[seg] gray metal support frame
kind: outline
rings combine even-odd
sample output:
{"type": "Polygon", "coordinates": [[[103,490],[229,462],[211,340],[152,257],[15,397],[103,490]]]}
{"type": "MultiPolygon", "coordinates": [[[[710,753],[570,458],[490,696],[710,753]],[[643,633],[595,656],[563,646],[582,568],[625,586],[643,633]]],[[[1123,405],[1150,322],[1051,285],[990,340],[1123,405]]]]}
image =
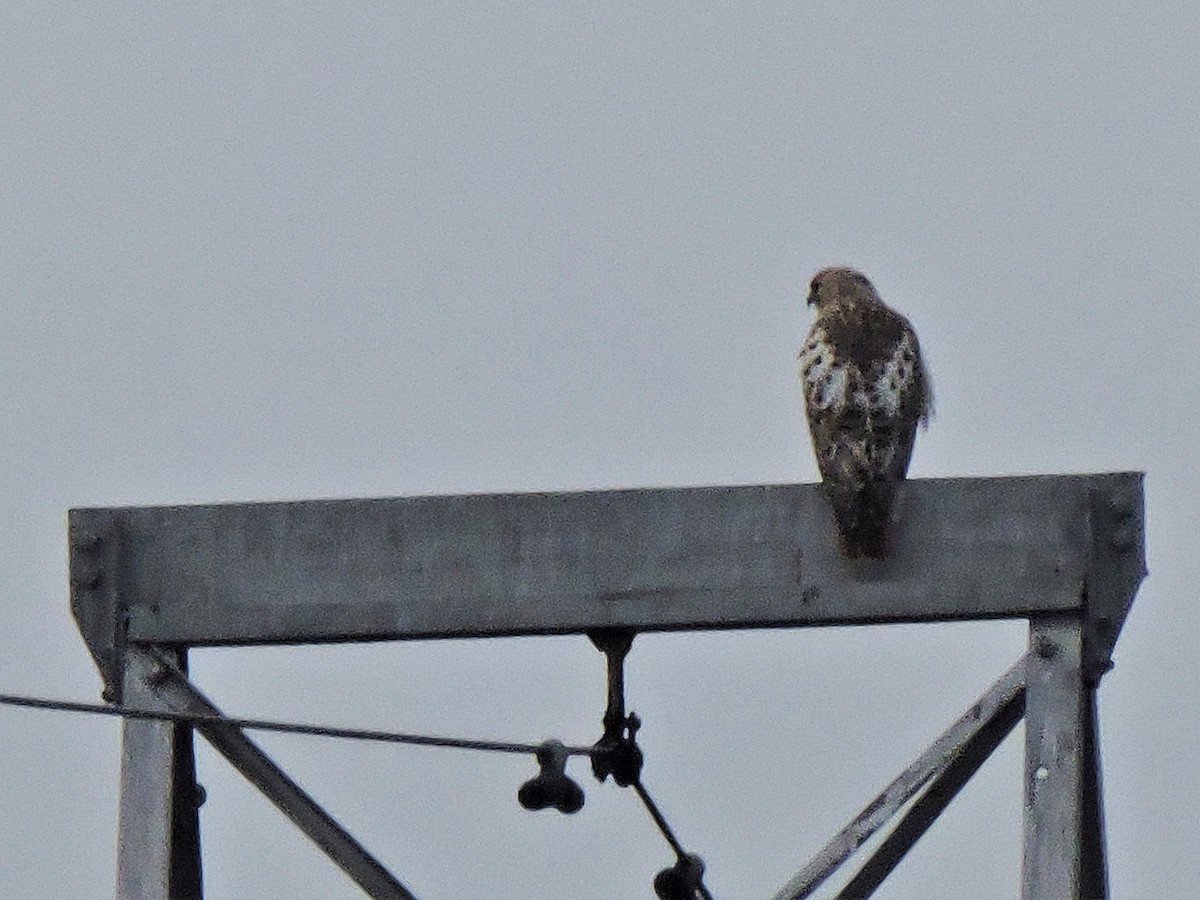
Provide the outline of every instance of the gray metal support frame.
{"type": "MultiPolygon", "coordinates": [[[[1027,726],[1024,900],[1107,895],[1094,695],[1145,570],[1141,474],[1114,474],[908,481],[901,491],[891,560],[848,562],[839,555],[832,518],[819,485],[782,485],[88,509],[70,512],[72,610],[105,684],[106,700],[207,714],[215,710],[183,677],[186,648],[193,646],[575,633],[611,628],[655,630],[874,624],[1016,617],[1031,621],[1031,652],[957,724],[785,888],[780,896],[803,897],[914,796],[915,803],[860,872],[851,889],[873,890],[1010,729],[1024,704],[1027,726]],[[175,661],[155,666],[153,647],[177,647],[175,661]]],[[[132,720],[125,724],[118,879],[121,898],[182,898],[201,886],[195,809],[188,727],[132,720]]],[[[207,723],[194,726],[376,898],[412,896],[233,726],[207,723]]]]}
{"type": "Polygon", "coordinates": [[[1084,622],[1077,613],[1035,617],[1030,625],[1030,651],[829,844],[777,894],[775,900],[805,900],[915,795],[916,801],[838,894],[839,900],[856,900],[870,896],[1024,715],[1026,719],[1024,845],[1021,895],[1024,900],[1104,900],[1108,895],[1101,791],[1095,683],[1084,680],[1084,622]]]}
{"type": "MultiPolygon", "coordinates": [[[[925,790],[925,797],[963,759],[982,760],[1004,737],[1019,718],[1024,695],[1026,661],[1023,657],[1003,675],[915,761],[875,798],[799,872],[775,896],[775,900],[806,900],[841,866],[845,863],[881,828],[890,822],[911,799],[925,790]]],[[[921,827],[904,846],[905,853],[925,829],[921,827]]],[[[886,843],[880,850],[887,856],[886,843]]],[[[902,852],[894,856],[897,863],[902,852]]]]}
{"type": "MultiPolygon", "coordinates": [[[[194,726],[206,740],[290,819],[355,882],[374,900],[415,900],[414,895],[301,788],[284,773],[239,727],[204,720],[194,726]]],[[[146,878],[148,883],[120,896],[134,898],[182,900],[200,893],[186,894],[173,887],[169,892],[159,892],[167,872],[177,876],[181,867],[178,860],[172,865],[169,849],[161,850],[161,835],[171,833],[174,823],[163,797],[170,798],[172,785],[160,776],[161,756],[173,750],[159,735],[153,744],[132,746],[126,760],[133,763],[127,774],[123,771],[122,814],[119,826],[121,847],[128,851],[130,878],[146,878]]],[[[171,655],[160,650],[136,647],[128,649],[127,672],[137,672],[135,683],[130,685],[142,708],[207,717],[220,717],[222,712],[195,689],[171,655]]],[[[130,721],[125,726],[145,725],[167,729],[180,727],[171,722],[130,721]]]]}
{"type": "MultiPolygon", "coordinates": [[[[1086,580],[1094,573],[1092,493],[1141,493],[1138,475],[916,480],[903,485],[894,559],[848,563],[840,556],[827,502],[818,484],[346,500],[71,510],[72,533],[93,536],[93,544],[73,543],[72,564],[82,576],[72,602],[85,637],[110,676],[122,642],[195,645],[580,633],[609,626],[643,630],[796,626],[1009,617],[1080,609],[1086,580]]],[[[1116,593],[1128,587],[1116,572],[1116,593]]]]}
{"type": "Polygon", "coordinates": [[[872,895],[882,882],[894,869],[1011,731],[1021,717],[1021,697],[1006,704],[968,740],[943,771],[937,776],[862,868],[838,895],[839,900],[854,900],[872,895]]]}
{"type": "MultiPolygon", "coordinates": [[[[198,900],[202,895],[197,792],[195,779],[191,729],[173,722],[128,718],[123,722],[118,833],[117,896],[121,900],[198,900]]],[[[126,661],[124,691],[126,706],[153,711],[160,708],[153,684],[159,661],[144,653],[135,652],[126,661]]],[[[182,652],[170,652],[170,663],[182,670],[185,664],[182,652]]]]}
{"type": "Polygon", "coordinates": [[[1030,637],[1031,649],[1026,688],[1025,823],[1025,844],[1022,873],[1023,896],[1032,900],[1081,897],[1084,843],[1085,743],[1086,710],[1091,706],[1083,677],[1083,632],[1080,616],[1047,616],[1031,620],[1030,637]]]}

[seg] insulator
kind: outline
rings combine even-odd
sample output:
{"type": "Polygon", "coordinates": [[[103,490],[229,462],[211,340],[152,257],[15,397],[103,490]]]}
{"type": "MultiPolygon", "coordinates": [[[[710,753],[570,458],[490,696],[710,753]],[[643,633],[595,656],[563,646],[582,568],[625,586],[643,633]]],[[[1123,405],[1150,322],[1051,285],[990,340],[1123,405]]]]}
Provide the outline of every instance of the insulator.
{"type": "Polygon", "coordinates": [[[584,795],[580,786],[565,773],[565,766],[569,755],[566,748],[560,741],[551,740],[541,744],[535,753],[541,770],[538,775],[522,784],[518,792],[518,800],[523,808],[534,811],[553,807],[563,814],[576,813],[584,804],[584,795]]]}
{"type": "Polygon", "coordinates": [[[679,856],[675,865],[658,873],[653,882],[656,895],[660,900],[694,900],[701,885],[705,867],[701,857],[690,854],[679,856]]]}

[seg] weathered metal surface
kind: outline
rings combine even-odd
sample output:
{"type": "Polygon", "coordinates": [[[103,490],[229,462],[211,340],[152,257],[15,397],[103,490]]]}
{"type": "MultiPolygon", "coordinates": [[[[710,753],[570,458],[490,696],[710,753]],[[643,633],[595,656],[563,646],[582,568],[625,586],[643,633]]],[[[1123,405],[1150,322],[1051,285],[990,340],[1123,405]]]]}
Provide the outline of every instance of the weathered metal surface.
{"type": "MultiPolygon", "coordinates": [[[[843,561],[837,551],[832,520],[819,485],[759,486],[72,510],[72,539],[100,522],[112,522],[120,535],[119,571],[104,574],[118,584],[132,641],[195,644],[407,638],[576,632],[614,626],[653,629],[787,626],[1016,616],[1079,607],[1090,561],[1090,492],[1096,484],[1123,485],[1140,499],[1139,475],[920,480],[907,483],[901,496],[895,558],[883,563],[843,561]]],[[[114,616],[89,608],[114,599],[94,591],[76,598],[81,629],[114,616]]]]}
{"type": "Polygon", "coordinates": [[[1024,836],[1022,883],[1024,900],[1049,900],[1081,898],[1081,855],[1083,850],[1085,685],[1083,675],[1083,627],[1079,615],[1054,615],[1031,620],[1026,686],[1026,730],[1024,836]]]}
{"type": "MultiPolygon", "coordinates": [[[[178,741],[191,738],[177,723],[127,719],[123,725],[118,828],[117,897],[121,900],[191,900],[200,896],[198,834],[194,846],[181,847],[177,841],[191,839],[191,822],[175,822],[180,812],[178,802],[186,781],[188,786],[194,784],[194,772],[179,769],[178,741]],[[191,852],[198,857],[192,861],[182,857],[191,852]]],[[[129,706],[146,709],[160,708],[152,680],[159,663],[144,651],[131,650],[125,669],[124,695],[129,706]]]]}
{"type": "MultiPolygon", "coordinates": [[[[982,762],[1018,720],[1024,691],[1025,661],[1024,656],[1007,671],[954,723],[877,797],[870,803],[803,868],[776,893],[775,900],[805,900],[879,830],[886,824],[925,786],[940,778],[960,760],[966,757],[982,762]]],[[[886,849],[882,845],[876,857],[886,849]]],[[[876,870],[865,869],[868,875],[876,870]]],[[[904,856],[902,851],[894,859],[904,856]]]]}
{"type": "Polygon", "coordinates": [[[101,511],[91,511],[86,516],[71,515],[69,521],[70,602],[73,616],[104,681],[104,700],[113,703],[123,703],[123,673],[126,626],[125,606],[119,581],[123,569],[120,542],[121,532],[114,517],[101,511]]]}
{"type": "MultiPolygon", "coordinates": [[[[370,897],[380,900],[415,900],[414,896],[377,860],[314,800],[282,771],[239,727],[202,720],[194,726],[215,749],[268,798],[370,897]]],[[[178,669],[168,663],[157,665],[151,672],[155,702],[167,710],[204,716],[221,716],[220,711],[197,690],[178,669]]],[[[145,652],[134,648],[129,651],[131,659],[143,659],[145,652]]]]}
{"type": "MultiPolygon", "coordinates": [[[[142,646],[392,639],[581,632],[617,627],[638,630],[790,626],[1028,616],[1032,651],[780,892],[779,898],[804,898],[914,796],[925,791],[845,891],[872,892],[1006,734],[1025,703],[1028,722],[1023,897],[1044,898],[1107,894],[1096,723],[1089,704],[1145,570],[1142,476],[1136,472],[1101,475],[909,481],[900,495],[895,558],[883,563],[845,561],[837,554],[833,523],[818,484],[71,510],[69,532],[73,614],[105,680],[107,699],[180,713],[220,715],[182,674],[183,652],[164,660],[142,646]]],[[[178,900],[201,892],[193,765],[186,725],[139,720],[124,724],[118,896],[178,900]]],[[[235,727],[223,722],[196,724],[205,737],[288,815],[373,897],[406,898],[413,896],[235,727]]]]}
{"type": "Polygon", "coordinates": [[[1147,575],[1144,541],[1144,501],[1142,481],[1110,476],[1093,478],[1090,490],[1090,528],[1091,538],[1086,589],[1087,605],[1084,638],[1084,677],[1093,683],[1111,666],[1110,657],[1141,580],[1147,575]]]}

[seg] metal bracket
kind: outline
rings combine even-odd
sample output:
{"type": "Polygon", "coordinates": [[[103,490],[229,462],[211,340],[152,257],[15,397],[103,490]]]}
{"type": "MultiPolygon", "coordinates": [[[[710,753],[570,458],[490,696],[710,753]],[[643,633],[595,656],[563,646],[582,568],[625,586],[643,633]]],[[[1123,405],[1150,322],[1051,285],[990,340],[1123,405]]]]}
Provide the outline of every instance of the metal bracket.
{"type": "Polygon", "coordinates": [[[1132,604],[1138,585],[1147,573],[1144,545],[1144,500],[1140,482],[1109,476],[1093,476],[1089,486],[1089,513],[1091,542],[1084,589],[1083,667],[1086,680],[1093,685],[1112,667],[1111,655],[1132,604]]]}
{"type": "Polygon", "coordinates": [[[636,783],[639,779],[643,763],[643,754],[636,742],[636,733],[642,723],[635,713],[626,715],[625,708],[623,664],[637,632],[630,628],[608,628],[589,631],[588,636],[592,643],[605,654],[607,665],[607,707],[603,718],[604,734],[594,746],[592,765],[594,776],[603,783],[610,774],[619,786],[627,787],[636,783]]]}
{"type": "Polygon", "coordinates": [[[85,515],[72,515],[69,522],[69,542],[71,609],[80,631],[100,673],[104,685],[102,695],[107,702],[119,704],[123,702],[125,655],[128,616],[123,604],[119,581],[122,533],[117,515],[97,509],[85,515]]]}

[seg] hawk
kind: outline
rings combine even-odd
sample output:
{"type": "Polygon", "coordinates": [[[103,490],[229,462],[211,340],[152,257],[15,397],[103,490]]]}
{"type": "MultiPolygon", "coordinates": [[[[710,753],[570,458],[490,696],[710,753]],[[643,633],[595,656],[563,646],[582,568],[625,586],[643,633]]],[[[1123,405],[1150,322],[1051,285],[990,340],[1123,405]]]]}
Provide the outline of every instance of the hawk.
{"type": "Polygon", "coordinates": [[[833,267],[819,270],[811,280],[807,303],[815,309],[815,321],[798,355],[800,379],[811,438],[822,480],[836,519],[843,556],[882,559],[890,555],[889,531],[897,489],[906,476],[918,423],[927,425],[932,409],[931,386],[921,358],[917,337],[907,319],[884,304],[868,278],[851,268],[833,267]]]}

